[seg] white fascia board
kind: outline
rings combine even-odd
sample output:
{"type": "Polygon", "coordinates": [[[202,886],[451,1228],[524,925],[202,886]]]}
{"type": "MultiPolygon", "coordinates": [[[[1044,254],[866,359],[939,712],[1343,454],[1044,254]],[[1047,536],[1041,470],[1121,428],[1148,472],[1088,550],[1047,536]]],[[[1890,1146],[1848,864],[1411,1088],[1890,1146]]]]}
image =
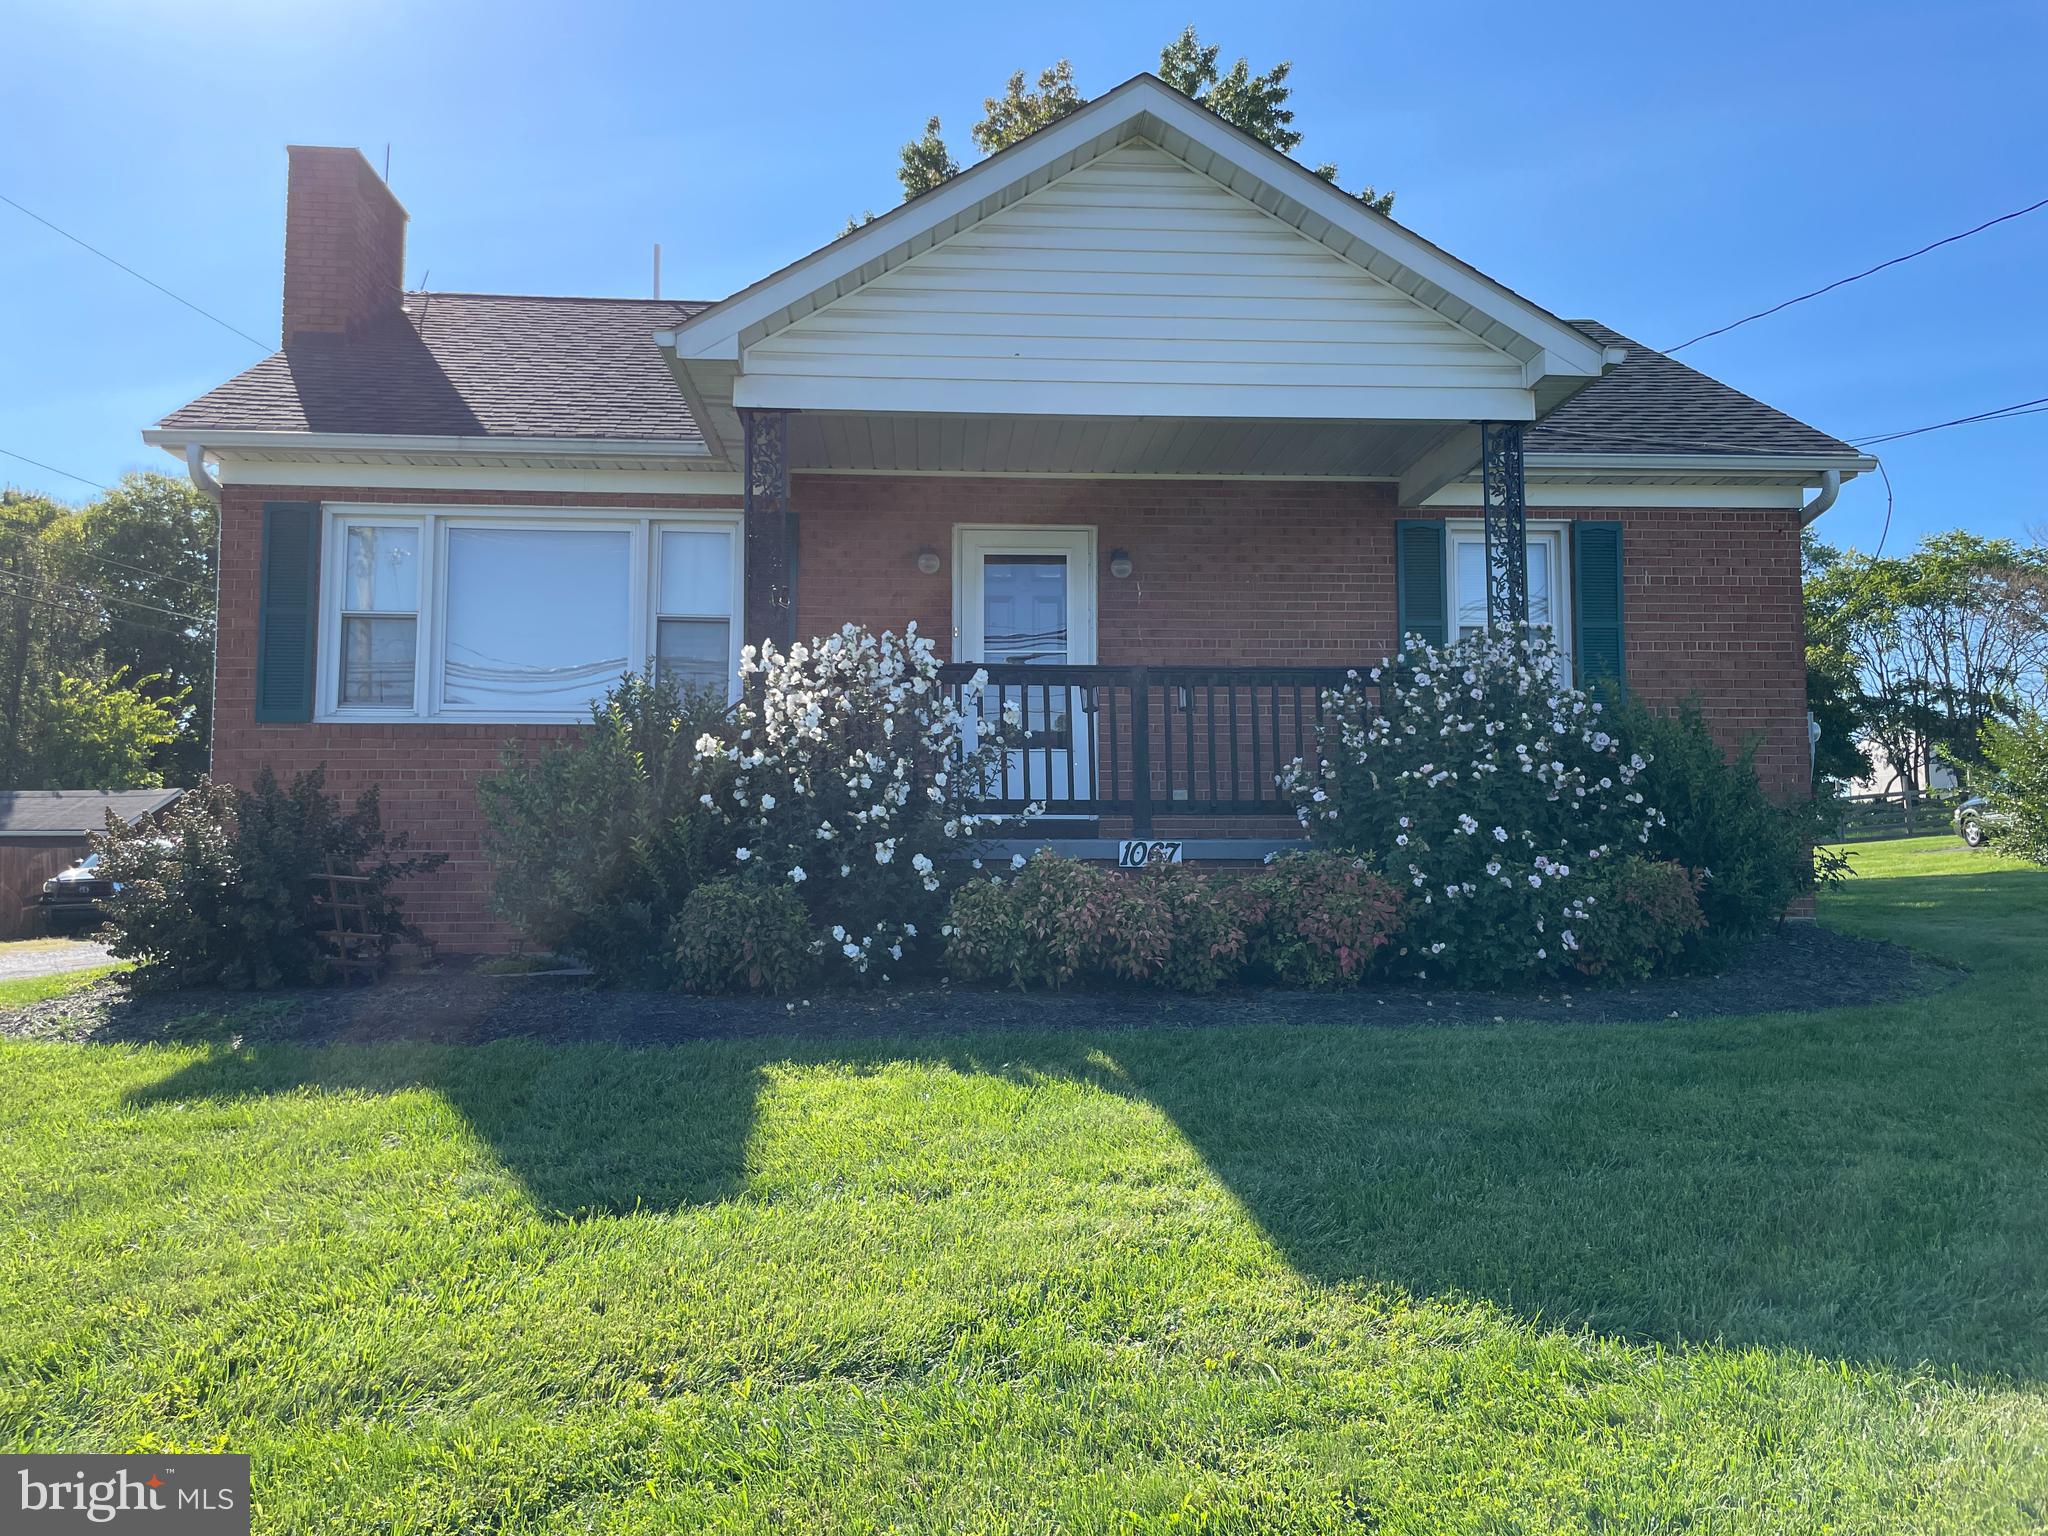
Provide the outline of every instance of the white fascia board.
{"type": "MultiPolygon", "coordinates": [[[[1033,383],[969,380],[936,381],[742,374],[735,383],[735,408],[935,414],[1026,415],[1244,419],[1248,413],[1245,390],[1221,384],[1033,383]]],[[[1462,422],[1480,419],[1528,422],[1534,407],[1525,391],[1513,389],[1415,389],[1388,387],[1271,389],[1263,391],[1258,418],[1363,423],[1462,422]]]]}
{"type": "Polygon", "coordinates": [[[1146,135],[1147,118],[1180,134],[1414,275],[1416,284],[1394,284],[1405,291],[1426,285],[1513,331],[1547,355],[1549,372],[1593,378],[1607,369],[1609,349],[1325,181],[1306,168],[1218,118],[1150,74],[1143,74],[923,195],[667,331],[679,356],[739,359],[742,335],[751,327],[871,266],[878,276],[916,240],[1097,140],[1146,135]]]}
{"type": "MultiPolygon", "coordinates": [[[[1710,484],[1638,484],[1590,481],[1578,482],[1539,482],[1526,485],[1526,505],[1532,509],[1591,508],[1614,509],[1798,509],[1805,501],[1804,487],[1794,483],[1735,485],[1710,484]]],[[[1402,495],[1399,505],[1426,509],[1475,510],[1482,506],[1482,488],[1475,482],[1447,484],[1417,503],[1402,495]]]]}
{"type": "Polygon", "coordinates": [[[338,487],[432,491],[591,493],[617,494],[632,491],[674,496],[739,498],[742,488],[738,474],[680,466],[663,469],[612,467],[578,469],[517,466],[503,461],[450,465],[427,465],[301,460],[291,462],[239,458],[231,452],[220,459],[218,479],[223,486],[338,487]]]}
{"type": "Polygon", "coordinates": [[[1526,470],[1585,470],[1609,473],[1661,474],[1711,474],[1719,476],[1805,476],[1803,483],[1812,483],[1827,469],[1839,470],[1846,478],[1876,469],[1878,461],[1867,455],[1679,454],[1670,453],[1614,454],[1531,452],[1524,457],[1526,470]]]}
{"type": "Polygon", "coordinates": [[[495,457],[570,456],[596,458],[654,458],[711,463],[715,461],[707,446],[668,439],[621,439],[337,433],[156,427],[143,430],[144,442],[180,454],[189,443],[201,443],[208,452],[241,450],[287,453],[427,453],[495,457]]]}

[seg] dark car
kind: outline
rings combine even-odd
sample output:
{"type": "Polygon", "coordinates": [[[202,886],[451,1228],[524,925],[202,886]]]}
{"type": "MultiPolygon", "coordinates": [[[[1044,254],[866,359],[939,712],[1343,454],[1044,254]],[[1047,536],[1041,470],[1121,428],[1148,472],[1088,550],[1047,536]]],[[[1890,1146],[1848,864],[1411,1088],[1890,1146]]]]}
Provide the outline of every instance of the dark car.
{"type": "Polygon", "coordinates": [[[99,874],[100,855],[89,854],[70,867],[44,882],[39,904],[46,930],[95,928],[104,920],[103,901],[115,893],[115,883],[99,874]]]}
{"type": "Polygon", "coordinates": [[[2002,819],[2001,814],[1992,808],[1984,796],[1971,796],[1956,807],[1952,819],[1957,834],[1971,847],[1981,847],[1990,839],[2002,819]]]}

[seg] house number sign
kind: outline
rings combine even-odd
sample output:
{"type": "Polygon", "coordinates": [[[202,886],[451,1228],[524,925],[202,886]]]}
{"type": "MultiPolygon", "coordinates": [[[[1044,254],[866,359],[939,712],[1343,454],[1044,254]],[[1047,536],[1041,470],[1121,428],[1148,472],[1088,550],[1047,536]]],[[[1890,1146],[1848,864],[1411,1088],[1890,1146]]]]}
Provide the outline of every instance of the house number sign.
{"type": "Polygon", "coordinates": [[[1144,868],[1151,864],[1170,863],[1177,864],[1183,862],[1183,842],[1176,840],[1125,840],[1119,843],[1118,868],[1133,869],[1144,868]]]}

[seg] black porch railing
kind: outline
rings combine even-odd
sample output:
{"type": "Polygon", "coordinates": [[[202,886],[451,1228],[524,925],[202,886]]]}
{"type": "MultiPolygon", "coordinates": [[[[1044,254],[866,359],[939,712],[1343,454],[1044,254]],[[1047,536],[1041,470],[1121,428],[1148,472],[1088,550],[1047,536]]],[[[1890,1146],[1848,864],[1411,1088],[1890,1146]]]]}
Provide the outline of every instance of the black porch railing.
{"type": "Polygon", "coordinates": [[[1192,817],[1292,816],[1293,802],[1278,779],[1292,761],[1316,759],[1326,691],[1341,688],[1352,678],[1345,668],[955,664],[943,669],[942,681],[970,712],[995,722],[1010,707],[1021,717],[1022,735],[991,770],[984,809],[1013,814],[1036,805],[1048,816],[1128,816],[1134,835],[1150,835],[1155,816],[1192,817]],[[964,698],[967,683],[979,669],[989,678],[978,704],[964,698]]]}

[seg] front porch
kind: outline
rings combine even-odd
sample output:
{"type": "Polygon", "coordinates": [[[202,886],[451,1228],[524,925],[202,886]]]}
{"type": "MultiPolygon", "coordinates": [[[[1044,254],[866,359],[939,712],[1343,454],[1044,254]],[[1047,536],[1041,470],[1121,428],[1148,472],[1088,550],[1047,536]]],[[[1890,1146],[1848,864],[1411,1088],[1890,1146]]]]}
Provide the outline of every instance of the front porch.
{"type": "Polygon", "coordinates": [[[1021,749],[1003,754],[985,808],[1007,815],[1035,814],[1024,840],[1093,855],[1110,855],[1121,839],[1193,840],[1211,858],[1254,858],[1299,838],[1292,802],[1281,779],[1290,763],[1315,760],[1326,691],[1343,687],[1353,673],[1328,667],[1079,666],[953,663],[941,677],[964,703],[975,675],[986,675],[979,708],[991,718],[1013,708],[1025,724],[1021,749]]]}

